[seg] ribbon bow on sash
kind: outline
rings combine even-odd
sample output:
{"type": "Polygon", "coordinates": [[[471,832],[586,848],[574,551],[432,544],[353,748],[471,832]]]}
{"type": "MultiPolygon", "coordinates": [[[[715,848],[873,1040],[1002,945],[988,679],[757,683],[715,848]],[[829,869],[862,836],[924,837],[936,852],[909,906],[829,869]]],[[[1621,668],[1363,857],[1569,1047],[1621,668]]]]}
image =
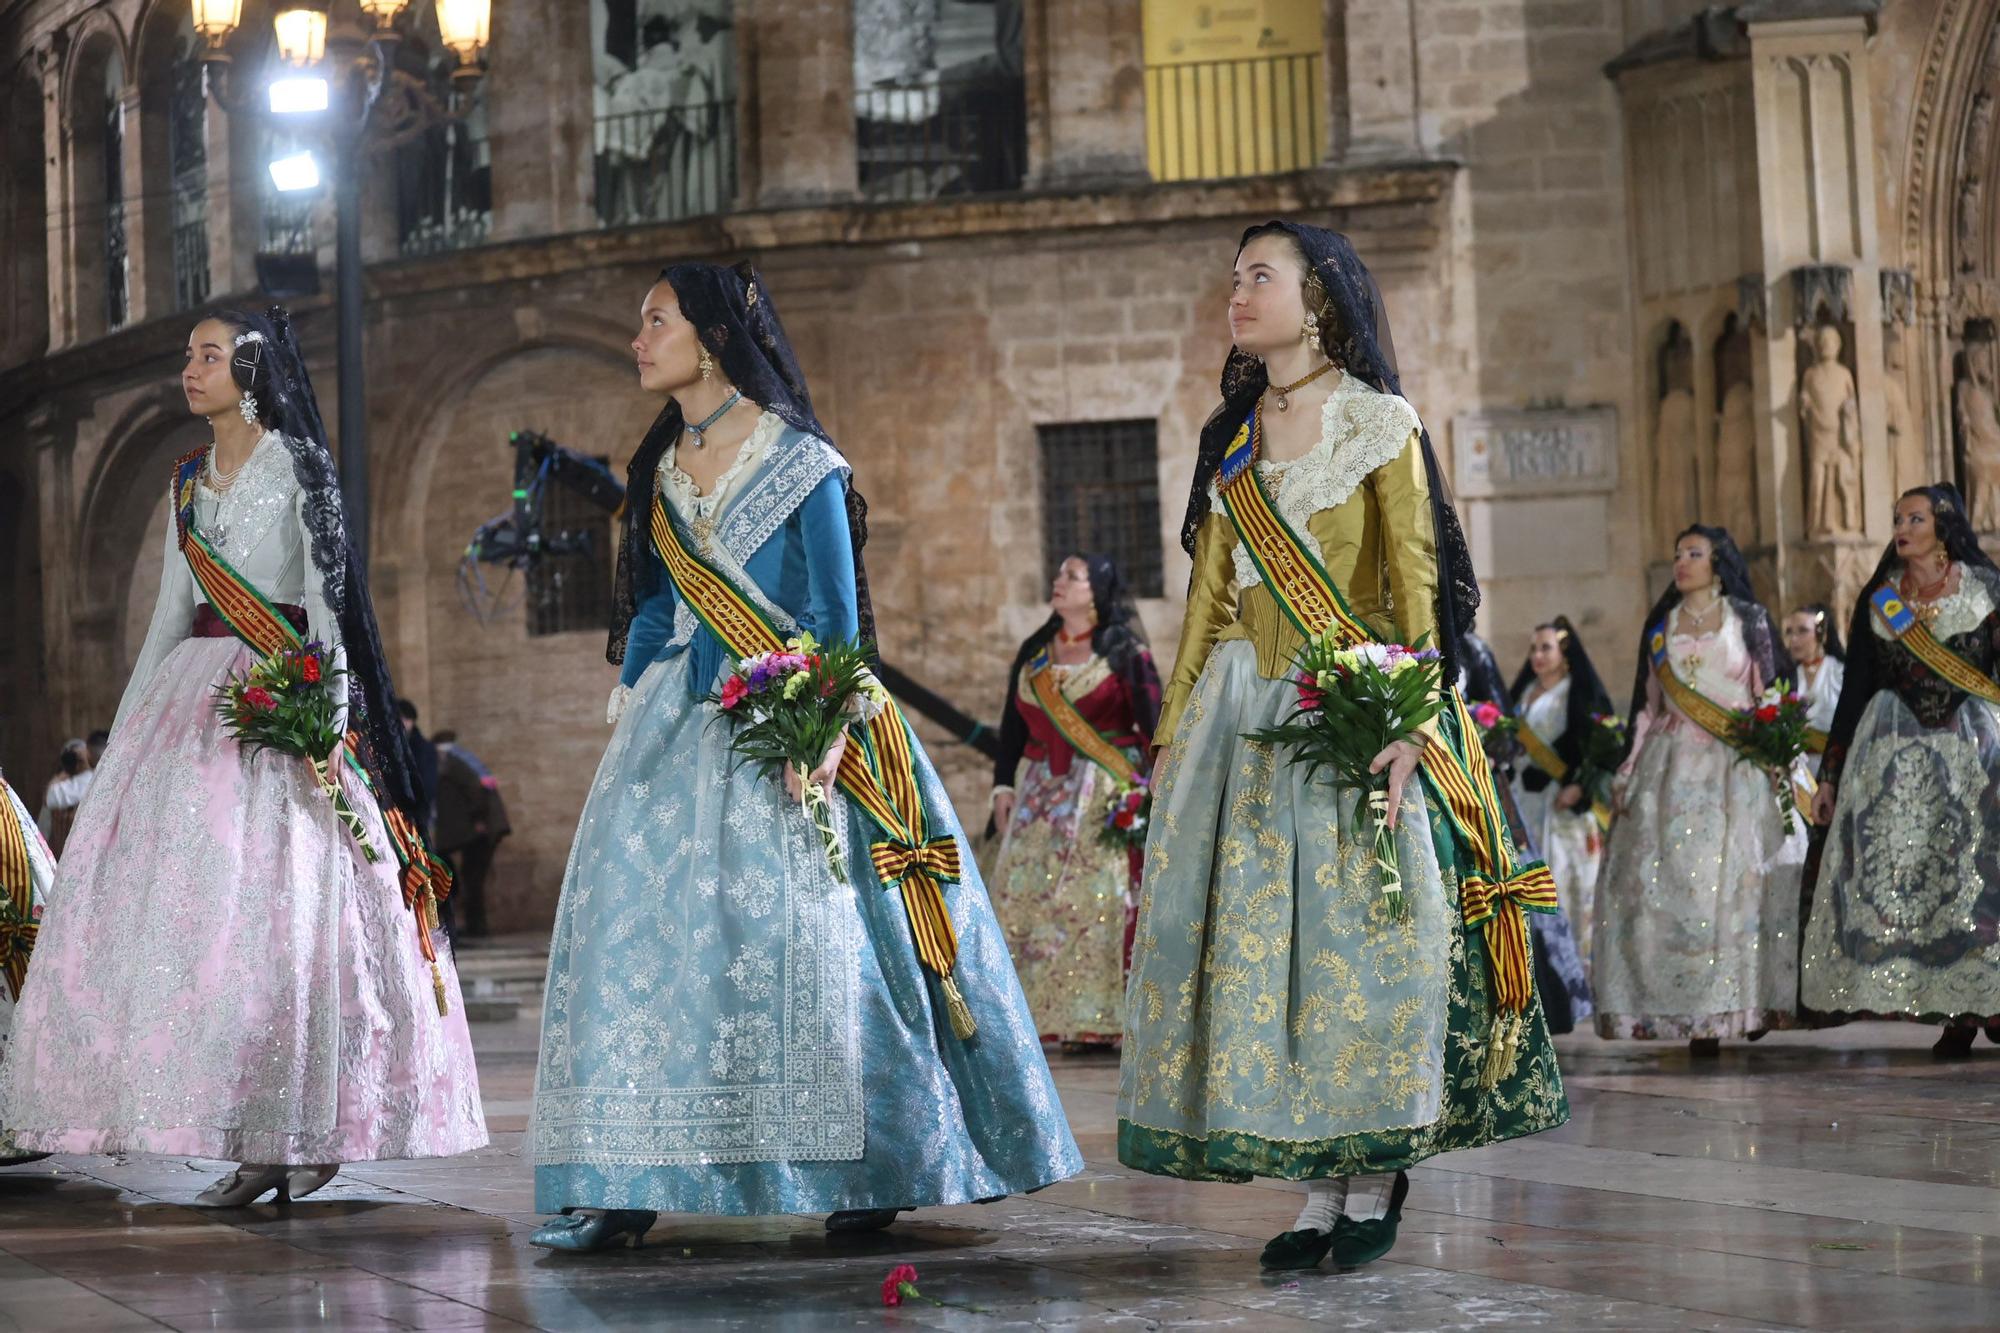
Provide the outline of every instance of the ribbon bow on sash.
{"type": "Polygon", "coordinates": [[[1488,1067],[1497,1077],[1514,1065],[1524,1026],[1524,1013],[1534,986],[1528,911],[1553,912],[1559,908],[1554,876],[1543,863],[1533,862],[1498,881],[1475,872],[1464,877],[1461,886],[1462,919],[1468,928],[1482,927],[1499,1016],[1488,1053],[1488,1067]]]}

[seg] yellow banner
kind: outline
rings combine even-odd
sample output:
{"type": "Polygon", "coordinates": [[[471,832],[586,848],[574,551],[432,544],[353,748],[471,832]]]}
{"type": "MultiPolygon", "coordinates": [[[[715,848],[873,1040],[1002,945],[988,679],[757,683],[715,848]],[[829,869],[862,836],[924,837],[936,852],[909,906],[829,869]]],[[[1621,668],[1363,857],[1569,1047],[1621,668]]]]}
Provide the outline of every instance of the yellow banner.
{"type": "Polygon", "coordinates": [[[1149,168],[1158,181],[1227,178],[1297,171],[1317,164],[1322,153],[1326,105],[1323,52],[1324,38],[1320,0],[1238,0],[1234,3],[1187,3],[1183,0],[1147,0],[1143,13],[1149,168]]]}

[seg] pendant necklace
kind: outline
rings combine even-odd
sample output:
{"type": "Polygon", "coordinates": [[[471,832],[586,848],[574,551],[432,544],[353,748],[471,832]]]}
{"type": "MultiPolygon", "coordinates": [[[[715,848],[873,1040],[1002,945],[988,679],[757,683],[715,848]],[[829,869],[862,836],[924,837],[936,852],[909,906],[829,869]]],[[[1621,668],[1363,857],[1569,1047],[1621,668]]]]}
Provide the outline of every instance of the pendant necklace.
{"type": "Polygon", "coordinates": [[[1329,361],[1305,376],[1289,384],[1271,387],[1271,391],[1275,396],[1275,407],[1281,413],[1289,411],[1289,395],[1303,388],[1333,369],[1333,363],[1329,361]]]}
{"type": "Polygon", "coordinates": [[[700,422],[686,426],[687,432],[691,435],[698,450],[706,447],[705,433],[712,427],[742,399],[741,390],[733,390],[720,406],[700,422]]]}

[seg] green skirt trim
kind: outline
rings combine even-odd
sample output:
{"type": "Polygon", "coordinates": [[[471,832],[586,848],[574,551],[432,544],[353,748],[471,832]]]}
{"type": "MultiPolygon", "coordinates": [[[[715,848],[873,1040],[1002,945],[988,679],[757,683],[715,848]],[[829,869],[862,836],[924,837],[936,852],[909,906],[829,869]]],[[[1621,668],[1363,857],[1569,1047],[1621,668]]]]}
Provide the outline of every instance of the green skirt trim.
{"type": "MultiPolygon", "coordinates": [[[[1241,1182],[1258,1176],[1292,1180],[1396,1172],[1436,1155],[1543,1132],[1566,1123],[1570,1112],[1538,995],[1531,999],[1516,1068],[1493,1088],[1482,1087],[1480,1077],[1494,1016],[1483,937],[1459,922],[1451,950],[1443,1066],[1442,1114],[1430,1125],[1321,1139],[1275,1140],[1244,1133],[1223,1133],[1204,1138],[1138,1125],[1120,1118],[1117,1153],[1122,1164],[1148,1173],[1192,1180],[1241,1182]]],[[[1440,867],[1470,866],[1469,856],[1445,818],[1434,820],[1433,835],[1440,867]]]]}

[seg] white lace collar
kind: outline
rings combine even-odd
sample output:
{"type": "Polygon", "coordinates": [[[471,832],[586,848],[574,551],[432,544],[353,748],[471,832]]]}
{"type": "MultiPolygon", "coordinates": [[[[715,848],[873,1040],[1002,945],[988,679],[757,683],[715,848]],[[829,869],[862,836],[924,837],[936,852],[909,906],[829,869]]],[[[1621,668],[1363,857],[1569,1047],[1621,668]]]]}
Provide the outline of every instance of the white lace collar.
{"type": "Polygon", "coordinates": [[[782,433],[785,422],[773,413],[763,411],[740,447],[735,458],[705,493],[698,490],[693,478],[678,466],[678,441],[668,446],[661,459],[659,470],[663,482],[671,488],[678,507],[688,514],[713,515],[721,509],[738,479],[761,458],[768,448],[782,433]]]}
{"type": "MultiPolygon", "coordinates": [[[[1371,473],[1398,457],[1421,422],[1414,408],[1401,397],[1378,391],[1351,375],[1345,375],[1321,406],[1321,437],[1311,450],[1295,460],[1258,462],[1259,475],[1272,490],[1275,506],[1288,525],[1304,537],[1312,515],[1345,504],[1371,473]]],[[[1240,540],[1233,551],[1238,588],[1252,587],[1262,578],[1240,540]]],[[[1211,504],[1220,510],[1220,496],[1211,482],[1211,504]]]]}
{"type": "MultiPolygon", "coordinates": [[[[1936,616],[1929,626],[1934,637],[1943,640],[1971,632],[1984,622],[1997,608],[1993,592],[1973,567],[1961,565],[1957,590],[1928,604],[1936,609],[1936,616]]],[[[1871,614],[1869,618],[1871,627],[1879,638],[1890,639],[1895,637],[1882,623],[1879,616],[1871,614]]],[[[1896,586],[1902,575],[1904,566],[1899,562],[1889,574],[1890,586],[1896,586]]]]}

